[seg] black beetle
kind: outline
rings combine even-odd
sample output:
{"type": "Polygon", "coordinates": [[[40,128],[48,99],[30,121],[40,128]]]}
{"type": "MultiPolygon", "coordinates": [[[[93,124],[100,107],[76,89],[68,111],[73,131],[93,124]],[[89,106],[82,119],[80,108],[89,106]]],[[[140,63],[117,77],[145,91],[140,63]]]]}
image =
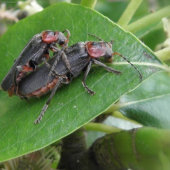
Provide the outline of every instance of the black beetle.
{"type": "Polygon", "coordinates": [[[121,72],[107,66],[103,63],[97,60],[99,59],[97,58],[104,57],[107,61],[111,61],[113,55],[117,54],[125,59],[137,70],[142,80],[142,76],[138,69],[124,57],[118,53],[112,51],[112,44],[107,42],[100,41],[98,42],[79,42],[66,49],[65,52],[71,67],[71,74],[70,72],[64,63],[62,59],[59,60],[57,64],[52,70],[52,74],[48,76],[52,66],[59,54],[57,52],[47,63],[49,67],[45,65],[42,66],[34,72],[31,73],[24,78],[19,82],[17,87],[13,90],[13,94],[17,95],[22,98],[39,97],[51,91],[52,91],[50,96],[43,108],[38,118],[34,123],[39,123],[48,107],[49,104],[56,91],[60,86],[64,84],[68,84],[71,80],[79,75],[81,71],[85,69],[85,73],[83,78],[82,83],[87,92],[94,96],[93,91],[87,87],[85,81],[93,63],[100,66],[104,67],[108,71],[116,74],[120,74],[121,72]],[[48,82],[44,80],[49,76],[48,82]]]}
{"type": "MultiPolygon", "coordinates": [[[[62,51],[57,47],[56,43],[57,44],[63,48],[65,48],[67,45],[69,41],[70,33],[68,30],[64,30],[63,32],[57,31],[46,30],[39,34],[34,35],[33,37],[27,44],[20,54],[18,58],[15,60],[13,65],[6,76],[3,80],[1,84],[1,88],[5,91],[8,91],[10,97],[11,91],[15,82],[18,83],[27,73],[35,70],[39,64],[40,64],[45,60],[49,59],[50,58],[49,53],[49,49],[55,52],[60,51],[58,50],[62,51]],[[66,37],[65,38],[64,32],[68,32],[66,37]]],[[[64,55],[61,54],[68,68],[70,69],[70,66],[67,60],[64,55]]]]}

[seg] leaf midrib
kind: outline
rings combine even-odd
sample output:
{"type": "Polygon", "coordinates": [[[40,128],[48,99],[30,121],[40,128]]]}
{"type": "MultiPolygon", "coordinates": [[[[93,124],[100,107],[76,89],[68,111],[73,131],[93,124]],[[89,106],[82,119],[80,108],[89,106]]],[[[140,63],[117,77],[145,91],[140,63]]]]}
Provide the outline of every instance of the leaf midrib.
{"type": "Polygon", "coordinates": [[[165,94],[152,97],[145,99],[135,101],[131,102],[127,102],[122,104],[120,103],[121,104],[116,104],[113,106],[121,108],[122,107],[134,104],[142,102],[144,102],[155,99],[161,98],[165,96],[170,96],[170,91],[167,95],[167,93],[165,94]]]}

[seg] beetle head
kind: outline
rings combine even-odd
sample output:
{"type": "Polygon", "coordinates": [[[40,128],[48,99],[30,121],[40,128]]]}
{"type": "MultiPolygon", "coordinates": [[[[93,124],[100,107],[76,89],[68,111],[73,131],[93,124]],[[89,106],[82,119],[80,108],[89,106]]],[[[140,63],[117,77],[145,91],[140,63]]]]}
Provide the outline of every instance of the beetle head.
{"type": "Polygon", "coordinates": [[[62,32],[56,31],[55,32],[55,36],[57,39],[57,43],[61,46],[62,46],[68,43],[69,41],[62,32]]]}
{"type": "Polygon", "coordinates": [[[64,30],[63,32],[67,32],[67,37],[64,35],[65,34],[59,31],[55,31],[47,30],[45,31],[44,31],[41,33],[42,37],[42,41],[46,43],[53,43],[53,42],[57,43],[61,46],[62,46],[68,43],[69,41],[70,32],[68,30],[64,30]]]}
{"type": "Polygon", "coordinates": [[[110,61],[112,58],[113,51],[112,50],[112,43],[100,41],[96,42],[93,42],[89,41],[91,42],[86,42],[86,49],[88,53],[91,56],[89,57],[96,58],[104,57],[105,60],[110,61]]]}
{"type": "Polygon", "coordinates": [[[113,58],[113,54],[112,45],[112,41],[110,42],[105,42],[106,48],[106,52],[104,56],[103,56],[106,61],[111,62],[112,62],[113,58]]]}

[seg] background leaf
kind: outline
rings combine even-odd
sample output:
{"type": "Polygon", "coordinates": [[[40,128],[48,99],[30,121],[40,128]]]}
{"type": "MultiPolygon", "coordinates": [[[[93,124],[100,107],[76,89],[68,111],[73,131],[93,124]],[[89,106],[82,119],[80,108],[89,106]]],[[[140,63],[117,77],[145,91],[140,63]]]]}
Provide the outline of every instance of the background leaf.
{"type": "MultiPolygon", "coordinates": [[[[120,98],[120,96],[136,87],[141,82],[138,73],[129,64],[118,57],[115,57],[115,63],[109,65],[116,69],[122,71],[122,75],[116,75],[109,73],[102,68],[94,67],[91,71],[87,79],[87,85],[97,93],[93,96],[90,96],[84,89],[81,84],[82,74],[68,85],[61,88],[54,97],[43,119],[39,125],[32,124],[39,114],[48,96],[43,97],[40,99],[31,99],[29,103],[21,100],[17,97],[9,98],[6,92],[0,91],[0,105],[1,109],[0,116],[0,139],[1,143],[0,148],[0,161],[4,161],[42,148],[60,139],[69,134],[94,118],[111,106],[116,101],[120,98]]],[[[14,59],[18,56],[25,45],[32,36],[44,30],[60,30],[69,29],[71,34],[69,46],[79,41],[94,40],[94,38],[87,35],[89,33],[96,35],[107,41],[114,39],[114,43],[113,50],[119,52],[133,62],[140,71],[144,79],[156,72],[166,68],[162,64],[147,47],[131,34],[125,31],[105,17],[91,9],[86,8],[82,6],[64,3],[60,3],[49,7],[43,11],[20,21],[20,22],[16,24],[3,35],[0,40],[0,45],[1,49],[0,54],[1,59],[0,66],[1,70],[0,75],[0,83],[13,64],[14,59]]]]}
{"type": "Polygon", "coordinates": [[[120,112],[124,114],[127,117],[141,123],[142,124],[146,126],[150,126],[154,127],[170,129],[170,104],[169,106],[170,100],[170,77],[167,73],[163,72],[164,73],[159,73],[155,74],[146,80],[138,87],[133,91],[126,94],[122,96],[118,105],[121,107],[120,112]]]}

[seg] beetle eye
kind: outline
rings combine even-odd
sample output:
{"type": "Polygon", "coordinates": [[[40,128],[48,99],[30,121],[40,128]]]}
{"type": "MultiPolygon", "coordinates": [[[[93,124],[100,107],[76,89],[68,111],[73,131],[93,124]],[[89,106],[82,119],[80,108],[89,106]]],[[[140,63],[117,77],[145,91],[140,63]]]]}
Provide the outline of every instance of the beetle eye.
{"type": "Polygon", "coordinates": [[[63,40],[59,39],[58,42],[59,45],[64,45],[65,44],[65,40],[63,40]]]}

